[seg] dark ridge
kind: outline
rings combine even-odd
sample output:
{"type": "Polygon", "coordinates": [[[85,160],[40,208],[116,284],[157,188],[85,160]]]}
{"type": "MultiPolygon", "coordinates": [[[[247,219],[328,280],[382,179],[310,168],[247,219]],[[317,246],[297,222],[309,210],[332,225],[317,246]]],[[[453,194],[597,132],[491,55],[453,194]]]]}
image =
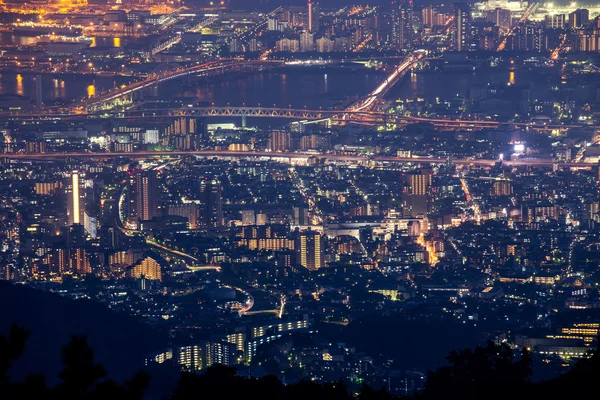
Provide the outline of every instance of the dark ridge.
{"type": "Polygon", "coordinates": [[[137,371],[143,368],[145,354],[166,347],[167,337],[137,319],[111,311],[103,305],[89,300],[72,300],[53,293],[41,291],[30,287],[0,281],[0,332],[7,332],[13,323],[26,327],[31,333],[23,357],[16,362],[11,370],[12,378],[19,380],[31,373],[45,374],[50,385],[57,383],[57,374],[61,371],[62,365],[60,357],[61,348],[67,344],[72,335],[85,335],[94,351],[96,361],[105,367],[110,377],[120,381],[130,377],[137,371]]]}

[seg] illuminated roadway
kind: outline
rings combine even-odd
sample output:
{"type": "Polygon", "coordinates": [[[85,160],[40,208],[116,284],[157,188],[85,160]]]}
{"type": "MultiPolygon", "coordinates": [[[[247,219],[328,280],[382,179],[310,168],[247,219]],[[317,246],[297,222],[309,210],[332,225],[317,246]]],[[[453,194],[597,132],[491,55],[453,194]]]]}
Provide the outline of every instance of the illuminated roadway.
{"type": "Polygon", "coordinates": [[[211,71],[229,69],[249,65],[254,65],[272,63],[282,63],[282,61],[269,61],[265,60],[243,61],[232,59],[213,61],[198,65],[186,68],[176,69],[163,75],[157,74],[152,74],[142,81],[136,82],[110,93],[103,95],[93,97],[79,104],[71,106],[71,109],[92,108],[132,94],[136,92],[152,86],[189,75],[198,73],[202,73],[211,71]]]}
{"type": "MultiPolygon", "coordinates": [[[[357,155],[333,154],[321,154],[285,153],[261,151],[252,152],[221,150],[191,150],[187,151],[150,151],[128,152],[85,152],[30,154],[18,153],[5,153],[0,156],[6,159],[39,160],[52,160],[68,158],[116,158],[120,157],[137,158],[187,156],[238,158],[246,158],[251,157],[275,159],[307,159],[312,157],[323,158],[330,161],[351,162],[367,162],[372,161],[381,162],[439,163],[447,163],[447,158],[411,157],[381,156],[373,156],[369,157],[357,155]]],[[[561,162],[546,159],[508,160],[476,159],[452,159],[452,164],[465,165],[492,166],[501,161],[506,166],[551,166],[558,165],[568,167],[588,168],[597,165],[592,163],[572,162],[561,162]]]]}

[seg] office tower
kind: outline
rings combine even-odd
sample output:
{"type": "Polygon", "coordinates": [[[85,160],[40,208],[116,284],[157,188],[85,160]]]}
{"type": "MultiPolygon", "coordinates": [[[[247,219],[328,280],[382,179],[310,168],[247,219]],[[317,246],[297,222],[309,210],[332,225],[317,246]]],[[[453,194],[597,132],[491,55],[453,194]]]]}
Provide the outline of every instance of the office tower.
{"type": "Polygon", "coordinates": [[[277,130],[269,133],[269,140],[268,144],[269,150],[274,151],[279,151],[283,152],[287,151],[291,149],[291,133],[286,131],[277,130]]]}
{"type": "Polygon", "coordinates": [[[589,22],[589,10],[585,9],[578,9],[573,12],[569,14],[569,28],[578,28],[585,27],[589,22]]]}
{"type": "Polygon", "coordinates": [[[137,169],[130,172],[129,179],[129,222],[137,227],[141,226],[139,222],[149,220],[160,215],[159,205],[160,201],[160,185],[156,171],[152,170],[147,170],[137,169]]]}
{"type": "Polygon", "coordinates": [[[318,32],[320,23],[320,9],[318,1],[308,0],[308,24],[307,28],[310,33],[314,33],[318,32]]]}
{"type": "Polygon", "coordinates": [[[245,225],[254,225],[256,222],[255,210],[242,210],[242,224],[245,225]]]}
{"type": "Polygon", "coordinates": [[[90,236],[90,237],[95,239],[97,236],[97,230],[98,222],[97,217],[89,215],[86,211],[84,214],[83,225],[85,229],[85,230],[90,236]]]}
{"type": "Polygon", "coordinates": [[[507,9],[497,8],[490,11],[489,10],[487,16],[487,20],[491,22],[496,26],[506,31],[510,30],[512,23],[511,11],[507,9]]]}
{"type": "Polygon", "coordinates": [[[65,191],[67,198],[67,225],[70,226],[76,224],[84,224],[85,198],[85,192],[84,181],[78,172],[73,172],[65,184],[65,191]]]}
{"type": "Polygon", "coordinates": [[[406,177],[405,187],[403,195],[403,216],[406,218],[415,218],[421,216],[426,216],[429,210],[429,201],[430,189],[432,182],[432,173],[431,169],[422,169],[415,173],[409,174],[406,177]]]}
{"type": "Polygon", "coordinates": [[[308,230],[300,233],[300,234],[296,239],[295,247],[297,254],[297,263],[310,270],[315,270],[324,267],[324,240],[322,235],[316,231],[308,230]]]}
{"type": "Polygon", "coordinates": [[[398,5],[394,5],[392,12],[393,26],[393,35],[396,45],[399,50],[410,49],[412,46],[414,30],[413,27],[413,10],[412,1],[401,1],[398,5]]]}
{"type": "Polygon", "coordinates": [[[42,76],[40,75],[36,75],[35,81],[36,89],[36,106],[37,110],[41,110],[43,106],[43,101],[42,80],[42,76]]]}
{"type": "Polygon", "coordinates": [[[200,205],[201,209],[200,213],[201,217],[201,223],[206,227],[219,227],[223,225],[222,198],[222,187],[219,180],[206,178],[200,182],[200,205]]]}
{"type": "Polygon", "coordinates": [[[468,4],[463,2],[455,3],[454,8],[455,19],[456,29],[456,51],[465,51],[469,50],[470,43],[471,37],[471,13],[470,8],[468,4]]]}

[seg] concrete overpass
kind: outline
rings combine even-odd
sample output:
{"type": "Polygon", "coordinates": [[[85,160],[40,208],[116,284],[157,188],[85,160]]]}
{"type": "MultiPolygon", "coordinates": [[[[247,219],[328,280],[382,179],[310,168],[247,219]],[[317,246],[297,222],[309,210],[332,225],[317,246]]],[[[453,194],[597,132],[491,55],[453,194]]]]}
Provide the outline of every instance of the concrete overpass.
{"type": "MultiPolygon", "coordinates": [[[[44,161],[61,160],[67,158],[93,158],[97,159],[120,158],[128,158],[141,159],[157,157],[171,157],[188,156],[244,159],[251,158],[280,160],[284,161],[308,159],[314,157],[332,162],[368,162],[372,161],[382,163],[426,163],[439,164],[448,162],[447,158],[419,157],[375,156],[370,157],[358,155],[334,154],[321,154],[289,153],[260,151],[252,152],[221,150],[190,150],[188,151],[150,151],[128,152],[98,152],[48,153],[41,154],[7,153],[1,154],[0,158],[15,160],[44,161]]],[[[534,160],[530,159],[524,160],[467,159],[452,159],[451,163],[460,165],[493,166],[500,161],[506,166],[531,166],[552,167],[556,165],[565,167],[586,168],[597,166],[597,164],[578,162],[559,162],[554,160],[544,159],[534,160]]]]}

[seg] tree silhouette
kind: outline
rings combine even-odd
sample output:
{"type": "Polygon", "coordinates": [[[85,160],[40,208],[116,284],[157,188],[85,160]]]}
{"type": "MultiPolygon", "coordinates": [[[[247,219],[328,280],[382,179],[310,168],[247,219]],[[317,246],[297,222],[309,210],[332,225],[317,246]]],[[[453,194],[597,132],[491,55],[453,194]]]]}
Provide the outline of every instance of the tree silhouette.
{"type": "Polygon", "coordinates": [[[515,362],[513,352],[507,345],[497,345],[489,341],[486,347],[478,346],[475,350],[468,349],[460,351],[452,351],[447,359],[451,365],[442,367],[429,374],[423,391],[417,396],[422,399],[455,398],[470,399],[493,398],[506,398],[516,391],[529,390],[531,371],[531,359],[527,350],[523,350],[519,359],[515,362]]]}
{"type": "MultiPolygon", "coordinates": [[[[597,351],[578,361],[570,371],[548,382],[531,383],[532,363],[530,353],[524,348],[518,356],[506,345],[499,345],[489,342],[486,346],[451,352],[447,358],[449,364],[430,373],[423,391],[410,397],[415,400],[475,399],[544,398],[560,398],[586,395],[600,373],[600,355],[597,351]]],[[[44,376],[31,375],[19,382],[13,382],[10,377],[11,366],[23,353],[29,333],[24,327],[12,326],[7,336],[0,336],[0,399],[30,399],[45,398],[67,400],[141,400],[149,383],[150,376],[142,371],[122,384],[107,378],[106,369],[94,361],[94,354],[85,337],[74,336],[62,350],[63,369],[59,374],[61,381],[54,387],[48,389],[44,376]]],[[[348,400],[353,399],[343,381],[322,384],[306,380],[286,386],[275,376],[266,376],[260,379],[240,376],[234,367],[213,364],[200,374],[183,372],[179,383],[169,399],[175,400],[255,398],[263,400],[348,400]]],[[[393,396],[383,389],[377,390],[363,384],[357,400],[394,400],[393,396]]]]}
{"type": "Polygon", "coordinates": [[[13,382],[10,378],[10,369],[14,361],[18,359],[23,353],[29,333],[25,328],[13,325],[10,330],[8,336],[0,335],[0,398],[7,399],[32,399],[45,397],[66,400],[98,400],[102,399],[121,400],[141,400],[148,385],[150,378],[147,373],[141,372],[122,384],[106,378],[106,370],[100,365],[94,362],[93,349],[89,346],[85,337],[73,336],[69,342],[62,350],[62,361],[65,367],[59,374],[61,382],[51,389],[47,387],[45,377],[37,375],[31,375],[19,382],[13,382]]]}

